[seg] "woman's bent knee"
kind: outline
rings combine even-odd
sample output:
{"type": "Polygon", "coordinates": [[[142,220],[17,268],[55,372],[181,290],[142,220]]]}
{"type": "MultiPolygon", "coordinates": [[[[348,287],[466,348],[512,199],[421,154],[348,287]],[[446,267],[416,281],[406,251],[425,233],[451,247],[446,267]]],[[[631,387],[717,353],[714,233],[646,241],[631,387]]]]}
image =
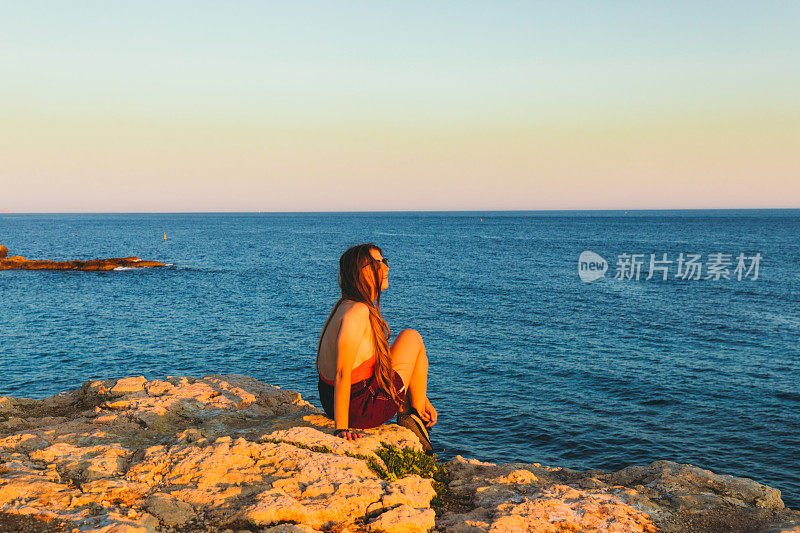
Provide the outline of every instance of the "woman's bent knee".
{"type": "Polygon", "coordinates": [[[398,335],[398,339],[401,335],[408,336],[421,345],[423,345],[423,340],[421,334],[417,330],[411,329],[403,329],[398,335]]]}

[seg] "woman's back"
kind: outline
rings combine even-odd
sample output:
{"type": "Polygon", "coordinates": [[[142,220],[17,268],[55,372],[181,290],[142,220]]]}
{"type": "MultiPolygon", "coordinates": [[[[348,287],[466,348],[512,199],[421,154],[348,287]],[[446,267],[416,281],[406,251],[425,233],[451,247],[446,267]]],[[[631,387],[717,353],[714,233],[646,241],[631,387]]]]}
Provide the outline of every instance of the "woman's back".
{"type": "MultiPolygon", "coordinates": [[[[333,382],[335,378],[337,366],[337,343],[342,321],[347,314],[352,312],[356,306],[366,306],[366,304],[349,300],[342,300],[335,312],[322,336],[317,362],[317,369],[324,381],[333,382]]],[[[359,365],[369,366],[368,362],[374,358],[375,354],[374,338],[367,314],[363,325],[364,333],[358,343],[353,369],[358,369],[359,365]]]]}
{"type": "Polygon", "coordinates": [[[388,287],[388,260],[382,256],[382,250],[372,243],[351,246],[340,257],[337,279],[342,296],[332,310],[319,337],[316,365],[319,374],[318,387],[320,402],[327,417],[334,421],[335,435],[350,440],[360,438],[352,429],[374,428],[389,421],[400,411],[397,422],[410,428],[420,439],[426,452],[432,451],[423,420],[435,422],[435,411],[426,397],[428,362],[421,336],[414,330],[402,330],[389,347],[390,329],[380,313],[381,292],[388,287]],[[338,371],[343,374],[337,383],[338,371]]]}

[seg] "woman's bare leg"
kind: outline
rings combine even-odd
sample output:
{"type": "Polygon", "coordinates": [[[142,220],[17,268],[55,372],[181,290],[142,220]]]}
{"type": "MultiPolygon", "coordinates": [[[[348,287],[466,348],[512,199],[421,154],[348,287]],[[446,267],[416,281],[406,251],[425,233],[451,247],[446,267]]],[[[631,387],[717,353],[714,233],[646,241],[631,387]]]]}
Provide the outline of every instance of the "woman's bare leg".
{"type": "Polygon", "coordinates": [[[411,377],[409,392],[406,396],[405,401],[399,412],[409,412],[412,406],[420,413],[424,413],[427,390],[428,361],[424,346],[423,346],[411,377]]]}
{"type": "Polygon", "coordinates": [[[404,403],[399,412],[408,412],[412,406],[419,412],[424,411],[427,391],[428,360],[422,337],[415,329],[404,329],[398,335],[390,347],[390,354],[393,368],[402,378],[407,388],[404,403]]]}

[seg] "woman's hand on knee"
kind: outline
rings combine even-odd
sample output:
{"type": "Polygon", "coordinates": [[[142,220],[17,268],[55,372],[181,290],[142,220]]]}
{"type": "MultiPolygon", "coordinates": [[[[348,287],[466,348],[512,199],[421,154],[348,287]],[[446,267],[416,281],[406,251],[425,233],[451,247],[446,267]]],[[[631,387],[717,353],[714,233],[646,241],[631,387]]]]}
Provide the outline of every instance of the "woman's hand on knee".
{"type": "Polygon", "coordinates": [[[421,417],[428,427],[432,426],[436,424],[437,418],[437,412],[427,397],[425,400],[425,406],[420,414],[421,417]]]}

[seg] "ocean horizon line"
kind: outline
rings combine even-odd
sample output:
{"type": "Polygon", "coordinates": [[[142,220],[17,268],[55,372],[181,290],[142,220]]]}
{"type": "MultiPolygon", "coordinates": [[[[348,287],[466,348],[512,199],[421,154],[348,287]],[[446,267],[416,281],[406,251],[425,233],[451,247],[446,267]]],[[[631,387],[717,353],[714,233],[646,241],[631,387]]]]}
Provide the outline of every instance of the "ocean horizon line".
{"type": "Polygon", "coordinates": [[[49,212],[27,211],[0,211],[0,216],[7,215],[211,215],[215,214],[224,215],[244,215],[289,214],[381,214],[385,213],[398,214],[449,214],[540,213],[544,214],[569,213],[605,213],[609,214],[654,213],[661,213],[720,212],[755,212],[796,211],[800,212],[800,207],[749,207],[745,208],[657,208],[571,209],[533,209],[477,210],[473,209],[467,210],[346,210],[289,211],[275,210],[251,211],[55,211],[49,212]]]}

